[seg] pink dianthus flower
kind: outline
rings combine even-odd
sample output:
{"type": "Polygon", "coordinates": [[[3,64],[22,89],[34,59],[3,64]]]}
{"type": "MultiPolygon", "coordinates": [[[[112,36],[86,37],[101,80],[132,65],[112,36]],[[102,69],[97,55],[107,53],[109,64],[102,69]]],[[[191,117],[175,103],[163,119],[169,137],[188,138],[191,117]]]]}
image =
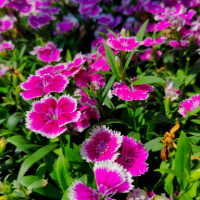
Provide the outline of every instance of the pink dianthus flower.
{"type": "Polygon", "coordinates": [[[200,106],[200,94],[196,94],[198,95],[195,95],[190,98],[185,100],[180,103],[178,112],[185,117],[187,116],[187,112],[191,112],[192,111],[196,108],[200,106]]]}
{"type": "Polygon", "coordinates": [[[61,96],[58,100],[55,98],[50,96],[46,96],[42,99],[39,101],[34,101],[32,109],[28,112],[26,114],[26,127],[36,133],[38,133],[50,139],[53,138],[57,137],[67,130],[67,128],[65,125],[78,120],[80,116],[80,112],[76,111],[77,107],[77,100],[72,97],[68,95],[63,95],[65,96],[61,96]]]}
{"type": "Polygon", "coordinates": [[[57,92],[59,93],[63,91],[69,82],[69,80],[62,75],[57,75],[53,77],[53,76],[47,74],[43,76],[30,76],[27,81],[21,84],[22,89],[27,90],[23,92],[21,92],[21,96],[26,100],[28,100],[37,97],[41,97],[45,93],[46,95],[52,92],[57,92]]]}
{"type": "MultiPolygon", "coordinates": [[[[115,83],[113,87],[113,94],[119,97],[120,99],[128,101],[137,100],[144,100],[148,98],[149,96],[149,92],[150,92],[154,91],[154,87],[147,84],[137,85],[131,85],[131,89],[123,82],[119,82],[121,83],[115,83]]],[[[133,82],[138,78],[136,77],[131,80],[131,84],[133,82]]]]}
{"type": "Polygon", "coordinates": [[[12,41],[2,41],[4,42],[0,43],[0,52],[2,52],[6,50],[13,50],[14,48],[14,43],[13,45],[12,41]]]}
{"type": "Polygon", "coordinates": [[[110,195],[117,193],[125,193],[130,191],[133,187],[132,183],[133,181],[129,172],[125,172],[127,171],[121,166],[116,163],[104,162],[96,162],[93,169],[95,175],[95,179],[97,184],[97,189],[93,189],[86,186],[80,181],[75,180],[69,188],[69,192],[66,196],[71,200],[102,200],[100,199],[109,200],[115,200],[109,197],[110,195]]]}
{"type": "Polygon", "coordinates": [[[142,143],[140,142],[137,143],[135,139],[131,138],[128,138],[128,136],[123,136],[123,140],[122,144],[121,153],[118,157],[115,162],[116,162],[123,166],[126,170],[130,172],[132,176],[139,176],[142,174],[143,174],[148,171],[147,163],[145,161],[147,160],[148,154],[147,150],[143,147],[142,143]]]}
{"type": "Polygon", "coordinates": [[[1,18],[0,19],[0,33],[2,33],[6,31],[8,29],[12,29],[13,27],[13,21],[9,18],[11,17],[5,16],[1,18]]]}
{"type": "Polygon", "coordinates": [[[47,62],[50,63],[51,61],[55,61],[59,62],[61,60],[60,53],[63,50],[61,49],[57,49],[53,42],[47,42],[45,46],[40,46],[34,47],[34,50],[30,52],[30,54],[35,55],[37,55],[37,58],[43,61],[43,62],[47,62]]]}
{"type": "Polygon", "coordinates": [[[112,162],[116,159],[118,155],[117,151],[121,145],[122,139],[120,132],[113,131],[108,128],[104,127],[106,126],[100,126],[102,127],[97,127],[92,130],[89,134],[90,134],[90,138],[83,142],[82,147],[80,151],[80,153],[83,159],[84,159],[88,162],[92,162],[97,161],[97,162],[102,161],[107,161],[112,162]]]}
{"type": "Polygon", "coordinates": [[[135,37],[120,37],[118,38],[112,38],[107,40],[107,44],[112,48],[116,50],[121,50],[130,52],[136,47],[140,44],[135,37]]]}

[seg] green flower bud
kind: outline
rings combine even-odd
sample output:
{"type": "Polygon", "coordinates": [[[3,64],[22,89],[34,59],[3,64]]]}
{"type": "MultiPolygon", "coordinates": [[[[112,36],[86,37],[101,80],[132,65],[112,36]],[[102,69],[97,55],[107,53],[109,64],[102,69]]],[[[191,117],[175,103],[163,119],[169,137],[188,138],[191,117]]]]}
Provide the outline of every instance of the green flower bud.
{"type": "Polygon", "coordinates": [[[5,137],[4,137],[0,139],[0,155],[3,154],[6,146],[5,141],[5,137]]]}
{"type": "Polygon", "coordinates": [[[200,180],[200,169],[195,170],[194,172],[192,172],[190,177],[191,179],[191,181],[196,181],[200,180]]]}

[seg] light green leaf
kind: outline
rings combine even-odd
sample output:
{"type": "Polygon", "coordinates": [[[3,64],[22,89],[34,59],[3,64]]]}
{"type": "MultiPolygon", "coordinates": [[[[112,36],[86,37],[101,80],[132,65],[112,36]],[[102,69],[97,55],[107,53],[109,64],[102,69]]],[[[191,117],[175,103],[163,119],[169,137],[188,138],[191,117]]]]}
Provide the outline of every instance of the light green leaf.
{"type": "Polygon", "coordinates": [[[131,83],[134,85],[148,84],[157,83],[161,83],[161,84],[165,83],[165,80],[162,79],[158,77],[154,76],[140,76],[133,82],[131,83]]]}
{"type": "Polygon", "coordinates": [[[112,76],[108,82],[102,94],[103,101],[104,101],[106,97],[108,92],[113,85],[114,82],[116,77],[114,76],[116,75],[112,75],[112,76]]]}
{"type": "Polygon", "coordinates": [[[55,144],[50,144],[43,147],[35,152],[24,161],[21,166],[18,174],[17,180],[20,181],[20,180],[32,165],[44,157],[54,149],[58,145],[54,143],[55,144]]]}
{"type": "Polygon", "coordinates": [[[63,193],[71,184],[73,179],[72,179],[68,170],[69,169],[68,166],[70,164],[68,164],[66,159],[63,154],[61,154],[58,159],[57,162],[56,171],[58,179],[58,181],[62,190],[63,190],[63,193]]]}
{"type": "Polygon", "coordinates": [[[14,131],[18,123],[22,118],[23,117],[23,113],[19,112],[16,112],[10,116],[7,122],[7,126],[10,131],[14,131]]]}
{"type": "MultiPolygon", "coordinates": [[[[191,146],[185,133],[182,131],[180,136],[178,140],[177,147],[177,151],[175,157],[175,170],[179,171],[185,174],[190,174],[191,171],[190,164],[191,151],[192,152],[191,146]]],[[[182,190],[185,188],[188,183],[187,180],[183,180],[183,178],[179,177],[177,177],[177,179],[179,183],[182,190]]]]}
{"type": "Polygon", "coordinates": [[[176,178],[186,179],[187,178],[186,174],[180,171],[171,169],[157,169],[153,171],[158,171],[164,173],[169,173],[174,175],[178,177],[176,178]]]}
{"type": "Polygon", "coordinates": [[[154,139],[153,139],[150,141],[144,144],[145,148],[149,151],[152,150],[153,152],[156,151],[161,150],[163,147],[163,143],[161,143],[161,140],[164,138],[162,137],[158,137],[154,139]]]}
{"type": "MultiPolygon", "coordinates": [[[[54,198],[54,199],[58,199],[60,200],[62,196],[60,191],[59,191],[50,183],[48,183],[45,187],[32,190],[34,191],[32,192],[35,192],[45,197],[54,198]]],[[[27,187],[34,183],[35,182],[42,179],[40,178],[42,177],[35,176],[29,175],[31,176],[25,176],[20,179],[19,183],[25,187],[27,187]]]]}

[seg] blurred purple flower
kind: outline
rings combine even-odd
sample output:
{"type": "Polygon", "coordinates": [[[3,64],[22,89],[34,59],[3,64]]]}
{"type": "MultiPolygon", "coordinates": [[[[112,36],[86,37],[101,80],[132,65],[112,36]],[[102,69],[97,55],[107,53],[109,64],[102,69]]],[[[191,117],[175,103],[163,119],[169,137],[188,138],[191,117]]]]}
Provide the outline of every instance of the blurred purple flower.
{"type": "Polygon", "coordinates": [[[50,20],[53,20],[53,17],[49,15],[40,15],[36,16],[33,15],[29,16],[28,21],[28,22],[34,29],[39,28],[42,26],[43,26],[49,23],[50,20]]]}
{"type": "Polygon", "coordinates": [[[0,43],[0,52],[2,52],[6,50],[13,50],[14,48],[14,43],[13,45],[12,41],[2,41],[4,42],[0,43]]]}

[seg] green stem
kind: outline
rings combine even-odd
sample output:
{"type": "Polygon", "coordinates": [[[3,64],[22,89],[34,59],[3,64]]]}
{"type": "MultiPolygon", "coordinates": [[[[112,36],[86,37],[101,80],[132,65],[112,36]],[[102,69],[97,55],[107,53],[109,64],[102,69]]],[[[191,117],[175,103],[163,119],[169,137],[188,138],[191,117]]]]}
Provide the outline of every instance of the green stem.
{"type": "Polygon", "coordinates": [[[190,57],[187,57],[186,59],[187,61],[185,71],[185,75],[188,75],[189,65],[190,61],[190,57]]]}
{"type": "Polygon", "coordinates": [[[70,148],[70,135],[65,135],[65,139],[67,140],[67,145],[66,146],[70,148]]]}
{"type": "Polygon", "coordinates": [[[170,99],[169,98],[165,98],[164,103],[165,111],[167,118],[169,116],[170,112],[170,99]]]}
{"type": "Polygon", "coordinates": [[[62,150],[63,155],[65,156],[65,143],[63,139],[63,135],[60,135],[59,138],[62,150]]]}

